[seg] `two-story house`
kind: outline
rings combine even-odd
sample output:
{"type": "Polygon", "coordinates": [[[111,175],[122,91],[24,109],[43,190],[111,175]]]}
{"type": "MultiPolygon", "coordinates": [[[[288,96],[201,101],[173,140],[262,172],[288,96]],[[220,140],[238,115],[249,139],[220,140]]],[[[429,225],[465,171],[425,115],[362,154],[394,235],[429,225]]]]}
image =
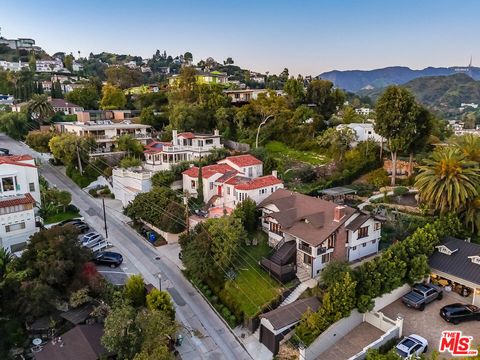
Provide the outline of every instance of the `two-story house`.
{"type": "Polygon", "coordinates": [[[326,265],[332,260],[343,261],[354,261],[378,252],[378,246],[381,235],[381,223],[372,217],[348,206],[341,206],[334,203],[283,189],[279,189],[261,202],[259,206],[262,212],[262,228],[268,235],[269,246],[280,248],[293,241],[296,245],[297,278],[304,280],[317,276],[326,265]]]}
{"type": "Polygon", "coordinates": [[[0,156],[0,245],[11,252],[15,252],[20,250],[24,247],[30,236],[37,231],[34,208],[36,204],[40,205],[41,202],[37,168],[33,158],[27,155],[19,156],[0,156]]]}
{"type": "Polygon", "coordinates": [[[183,161],[192,161],[208,155],[215,149],[224,147],[220,141],[220,135],[218,130],[214,130],[214,134],[201,134],[189,132],[178,133],[177,130],[172,130],[172,142],[163,142],[155,141],[147,145],[144,151],[145,159],[145,163],[144,167],[149,170],[154,171],[169,170],[171,166],[183,161]]]}
{"type": "Polygon", "coordinates": [[[135,124],[128,120],[123,121],[119,123],[115,123],[110,120],[96,120],[98,121],[78,122],[61,122],[55,123],[56,131],[62,133],[66,132],[75,134],[78,136],[91,136],[96,140],[97,148],[91,152],[90,156],[100,155],[114,151],[117,140],[121,135],[129,135],[145,145],[152,138],[151,133],[151,126],[142,124],[135,124]]]}
{"type": "Polygon", "coordinates": [[[152,187],[151,179],[153,172],[146,170],[141,167],[136,168],[131,168],[127,169],[121,168],[114,168],[112,172],[112,183],[113,193],[116,199],[120,200],[125,207],[140,193],[150,191],[152,187]]]}
{"type": "MultiPolygon", "coordinates": [[[[202,167],[203,197],[211,216],[221,216],[224,212],[229,213],[241,202],[248,198],[252,199],[258,204],[268,196],[278,189],[283,187],[283,182],[277,178],[277,174],[275,170],[271,175],[262,176],[263,172],[263,163],[251,155],[241,155],[237,156],[231,156],[217,162],[217,164],[202,167]]],[[[192,167],[183,172],[183,190],[196,197],[198,194],[199,167],[192,167]]]]}

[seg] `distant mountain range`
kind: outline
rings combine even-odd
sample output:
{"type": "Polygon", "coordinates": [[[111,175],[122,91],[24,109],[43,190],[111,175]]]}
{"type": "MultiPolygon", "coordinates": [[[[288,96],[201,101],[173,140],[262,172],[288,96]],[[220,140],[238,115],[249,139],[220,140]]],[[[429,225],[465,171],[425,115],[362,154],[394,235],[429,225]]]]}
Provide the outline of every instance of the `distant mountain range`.
{"type": "Polygon", "coordinates": [[[396,84],[401,85],[418,78],[434,76],[445,76],[462,73],[467,75],[476,80],[480,80],[480,68],[476,67],[454,67],[442,68],[428,67],[422,70],[413,70],[407,67],[396,66],[380,69],[370,70],[366,71],[362,70],[354,70],[342,71],[336,70],[322,73],[317,77],[331,81],[338,87],[353,92],[357,92],[361,90],[371,90],[383,88],[389,85],[396,84]]]}

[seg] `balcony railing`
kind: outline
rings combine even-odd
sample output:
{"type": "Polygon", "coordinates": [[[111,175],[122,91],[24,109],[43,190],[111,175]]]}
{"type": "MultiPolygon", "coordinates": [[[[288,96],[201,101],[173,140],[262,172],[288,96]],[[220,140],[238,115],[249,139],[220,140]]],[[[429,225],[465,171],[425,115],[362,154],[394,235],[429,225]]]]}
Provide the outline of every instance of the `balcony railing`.
{"type": "Polygon", "coordinates": [[[296,266],[294,263],[283,265],[279,265],[266,258],[261,258],[260,264],[269,274],[278,280],[284,283],[289,281],[293,279],[296,275],[295,274],[296,270],[296,266]]]}
{"type": "Polygon", "coordinates": [[[177,145],[173,146],[164,146],[163,148],[163,152],[176,152],[187,151],[196,152],[209,151],[215,148],[218,148],[222,146],[220,145],[208,145],[200,147],[198,146],[190,146],[177,145]]]}
{"type": "Polygon", "coordinates": [[[299,249],[300,250],[310,255],[312,254],[312,250],[311,246],[300,243],[298,247],[299,249]]]}

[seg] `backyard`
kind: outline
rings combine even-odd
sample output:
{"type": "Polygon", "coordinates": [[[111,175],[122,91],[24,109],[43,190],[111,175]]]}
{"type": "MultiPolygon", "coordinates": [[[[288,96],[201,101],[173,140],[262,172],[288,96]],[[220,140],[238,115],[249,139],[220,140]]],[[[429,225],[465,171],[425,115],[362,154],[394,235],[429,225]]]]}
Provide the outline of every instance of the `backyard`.
{"type": "Polygon", "coordinates": [[[54,224],[62,221],[71,219],[79,217],[79,211],[77,210],[68,210],[68,208],[66,212],[62,212],[49,216],[45,219],[44,220],[44,224],[46,225],[50,224],[54,224]]]}
{"type": "Polygon", "coordinates": [[[270,253],[271,249],[268,245],[266,234],[261,231],[257,231],[254,236],[258,241],[258,245],[249,245],[243,244],[240,250],[238,263],[235,265],[238,272],[235,279],[227,281],[223,290],[222,290],[228,297],[233,298],[247,318],[255,316],[263,309],[280,295],[284,289],[278,282],[270,277],[258,264],[259,260],[270,253]]]}
{"type": "Polygon", "coordinates": [[[313,151],[301,151],[293,149],[289,147],[283,143],[278,141],[272,141],[267,143],[265,147],[268,152],[275,158],[280,159],[287,159],[294,160],[302,162],[307,163],[314,166],[319,165],[326,164],[327,160],[325,156],[313,151]]]}

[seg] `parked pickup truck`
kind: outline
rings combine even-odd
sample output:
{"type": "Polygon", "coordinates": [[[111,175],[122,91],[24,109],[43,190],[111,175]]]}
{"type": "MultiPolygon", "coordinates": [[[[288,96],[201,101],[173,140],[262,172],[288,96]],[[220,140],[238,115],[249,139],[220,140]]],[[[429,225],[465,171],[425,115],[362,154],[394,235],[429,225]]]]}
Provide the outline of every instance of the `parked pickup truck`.
{"type": "Polygon", "coordinates": [[[427,304],[435,300],[441,300],[443,297],[443,293],[442,289],[434,285],[428,284],[418,284],[413,287],[411,291],[402,297],[402,302],[408,307],[416,309],[423,311],[426,305],[427,304]]]}

